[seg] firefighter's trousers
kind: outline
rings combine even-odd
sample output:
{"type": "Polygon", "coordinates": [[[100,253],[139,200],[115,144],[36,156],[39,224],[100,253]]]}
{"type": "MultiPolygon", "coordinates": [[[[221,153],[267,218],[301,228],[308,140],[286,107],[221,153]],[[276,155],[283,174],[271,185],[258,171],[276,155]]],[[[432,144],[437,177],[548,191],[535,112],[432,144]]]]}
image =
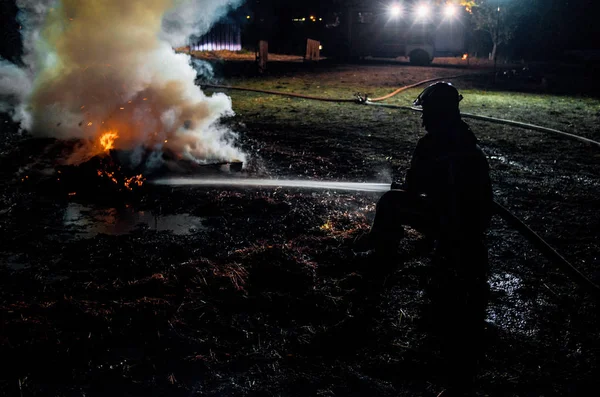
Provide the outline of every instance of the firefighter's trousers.
{"type": "Polygon", "coordinates": [[[468,384],[474,375],[484,347],[483,340],[483,331],[488,295],[487,272],[487,251],[482,236],[465,239],[458,241],[450,237],[441,237],[438,228],[439,222],[430,201],[426,197],[405,192],[401,190],[391,190],[383,195],[377,204],[375,219],[371,231],[372,237],[376,244],[376,250],[397,249],[399,240],[403,237],[404,231],[403,226],[409,226],[436,241],[430,270],[425,287],[425,296],[428,303],[423,306],[422,319],[429,333],[439,342],[448,383],[452,385],[468,384]]]}

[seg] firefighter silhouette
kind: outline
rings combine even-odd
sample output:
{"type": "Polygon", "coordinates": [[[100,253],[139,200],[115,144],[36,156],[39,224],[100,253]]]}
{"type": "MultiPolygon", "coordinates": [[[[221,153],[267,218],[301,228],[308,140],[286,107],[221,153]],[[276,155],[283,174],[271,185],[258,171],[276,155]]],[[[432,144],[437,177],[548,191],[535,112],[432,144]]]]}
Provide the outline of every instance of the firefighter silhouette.
{"type": "Polygon", "coordinates": [[[440,368],[449,386],[444,395],[462,395],[469,389],[482,349],[482,338],[487,300],[487,250],[484,239],[491,218],[492,192],[488,162],[469,126],[461,119],[459,106],[462,96],[450,83],[440,82],[427,87],[413,103],[422,109],[422,125],[428,133],[418,141],[404,183],[392,183],[392,189],[384,194],[377,204],[375,218],[370,232],[357,241],[356,250],[372,252],[376,261],[372,265],[377,270],[390,271],[397,263],[396,258],[399,241],[404,237],[404,226],[409,226],[423,234],[432,252],[432,265],[425,284],[426,298],[421,323],[430,335],[437,340],[445,365],[440,368]]]}

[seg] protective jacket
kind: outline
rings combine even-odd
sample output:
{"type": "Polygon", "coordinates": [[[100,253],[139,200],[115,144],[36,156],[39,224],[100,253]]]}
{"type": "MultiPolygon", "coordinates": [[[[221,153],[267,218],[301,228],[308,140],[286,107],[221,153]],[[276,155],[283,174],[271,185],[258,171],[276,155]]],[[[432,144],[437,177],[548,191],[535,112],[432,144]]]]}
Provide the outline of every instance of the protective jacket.
{"type": "Polygon", "coordinates": [[[467,124],[461,121],[456,126],[443,131],[429,132],[419,140],[413,155],[410,168],[407,172],[404,188],[410,192],[427,195],[437,220],[437,238],[450,242],[466,242],[481,239],[490,222],[492,203],[492,191],[487,159],[477,144],[477,139],[467,124]]]}

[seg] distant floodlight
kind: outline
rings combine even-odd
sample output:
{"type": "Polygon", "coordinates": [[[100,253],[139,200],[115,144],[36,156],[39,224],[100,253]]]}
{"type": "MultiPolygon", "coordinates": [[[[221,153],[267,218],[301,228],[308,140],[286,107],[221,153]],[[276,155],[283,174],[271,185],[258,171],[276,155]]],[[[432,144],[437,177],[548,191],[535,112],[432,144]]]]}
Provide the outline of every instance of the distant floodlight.
{"type": "Polygon", "coordinates": [[[417,18],[421,19],[425,19],[426,18],[429,16],[430,10],[429,6],[426,4],[421,4],[417,6],[416,10],[416,14],[417,18]]]}
{"type": "Polygon", "coordinates": [[[445,7],[444,11],[444,15],[449,18],[453,17],[456,15],[457,9],[455,5],[451,4],[447,4],[445,7]]]}
{"type": "Polygon", "coordinates": [[[396,18],[402,15],[402,8],[399,4],[395,4],[391,6],[390,5],[389,12],[391,17],[396,18]]]}

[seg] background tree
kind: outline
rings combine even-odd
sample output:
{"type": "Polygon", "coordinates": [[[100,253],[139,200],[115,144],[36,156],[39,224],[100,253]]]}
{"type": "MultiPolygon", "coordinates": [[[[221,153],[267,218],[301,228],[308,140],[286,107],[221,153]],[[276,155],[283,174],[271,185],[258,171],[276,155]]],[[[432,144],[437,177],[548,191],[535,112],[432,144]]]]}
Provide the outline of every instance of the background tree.
{"type": "Polygon", "coordinates": [[[514,38],[522,20],[524,15],[528,11],[527,1],[521,0],[517,1],[495,0],[481,0],[477,1],[472,1],[471,11],[475,29],[486,34],[492,42],[492,47],[491,58],[495,60],[499,45],[508,44],[514,38]]]}

